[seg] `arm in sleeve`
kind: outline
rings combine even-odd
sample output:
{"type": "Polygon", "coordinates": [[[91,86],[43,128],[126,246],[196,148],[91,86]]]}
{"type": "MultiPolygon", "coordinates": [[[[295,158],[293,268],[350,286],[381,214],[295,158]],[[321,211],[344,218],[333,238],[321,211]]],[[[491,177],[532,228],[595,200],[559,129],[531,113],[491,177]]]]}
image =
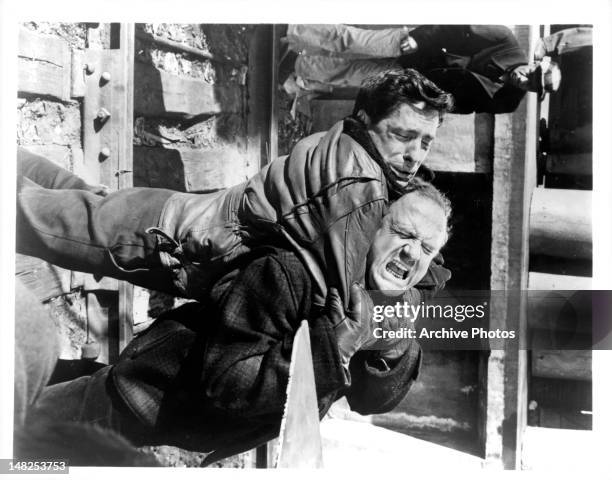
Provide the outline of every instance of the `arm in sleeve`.
{"type": "Polygon", "coordinates": [[[44,188],[53,189],[74,189],[85,190],[89,186],[84,180],[65,169],[59,166],[42,156],[35,154],[24,148],[18,146],[17,161],[17,174],[28,178],[44,188]]]}
{"type": "Polygon", "coordinates": [[[443,48],[454,54],[465,55],[474,55],[486,49],[497,46],[501,48],[518,47],[518,42],[510,29],[502,25],[424,25],[416,28],[409,33],[417,43],[419,52],[438,52],[443,48]]]}
{"type": "Polygon", "coordinates": [[[288,29],[287,38],[292,50],[312,54],[321,54],[321,50],[334,54],[359,57],[392,58],[401,55],[400,45],[403,33],[402,28],[395,28],[376,30],[364,29],[341,24],[339,25],[290,25],[288,29]]]}
{"type": "MultiPolygon", "coordinates": [[[[223,296],[219,306],[218,325],[211,335],[204,361],[203,376],[204,395],[214,408],[236,417],[250,418],[267,415],[281,415],[285,401],[294,334],[304,316],[309,314],[309,285],[298,277],[308,275],[297,259],[290,270],[276,258],[268,255],[253,262],[246,268],[223,296]]],[[[309,319],[311,345],[318,398],[344,387],[344,375],[341,367],[334,334],[329,319],[323,316],[309,319]]]]}
{"type": "Polygon", "coordinates": [[[592,28],[588,27],[577,27],[575,28],[565,29],[543,38],[539,40],[536,46],[534,56],[535,60],[540,60],[545,56],[550,56],[554,57],[579,50],[583,48],[592,46],[592,28]]]}

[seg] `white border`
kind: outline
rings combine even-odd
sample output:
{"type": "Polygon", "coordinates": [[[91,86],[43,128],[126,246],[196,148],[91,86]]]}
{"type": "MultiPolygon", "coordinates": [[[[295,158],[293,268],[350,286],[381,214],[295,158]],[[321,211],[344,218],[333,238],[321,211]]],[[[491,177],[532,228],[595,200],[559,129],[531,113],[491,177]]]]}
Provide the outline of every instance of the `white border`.
{"type": "MultiPolygon", "coordinates": [[[[2,158],[0,163],[1,193],[0,215],[2,246],[0,253],[2,280],[0,300],[5,309],[5,317],[0,324],[0,458],[7,458],[12,442],[13,325],[14,285],[14,188],[16,68],[16,48],[17,22],[31,20],[73,22],[102,22],[127,20],[141,22],[193,23],[365,23],[410,24],[433,23],[568,24],[578,23],[593,24],[595,28],[594,117],[594,288],[611,290],[612,238],[610,225],[612,201],[612,126],[610,114],[612,110],[611,85],[612,38],[610,34],[612,11],[610,0],[557,1],[517,0],[405,0],[401,1],[381,0],[309,0],[305,2],[279,2],[247,0],[169,1],[155,0],[131,2],[127,0],[46,0],[0,0],[1,41],[0,48],[0,86],[2,103],[0,123],[2,158]]],[[[612,362],[612,352],[596,352],[594,370],[594,409],[604,411],[604,415],[594,418],[594,431],[608,434],[612,421],[612,382],[609,365],[605,374],[600,361],[612,362]]],[[[212,475],[278,475],[273,471],[220,471],[208,469],[204,472],[196,470],[172,470],[171,475],[191,476],[212,475]]],[[[76,469],[72,475],[76,478],[108,478],[116,473],[116,469],[76,469]]],[[[164,469],[142,469],[138,472],[152,478],[171,473],[164,469]]],[[[602,443],[602,458],[608,459],[609,436],[602,443]]],[[[407,451],[407,469],[401,475],[411,475],[407,451]]]]}

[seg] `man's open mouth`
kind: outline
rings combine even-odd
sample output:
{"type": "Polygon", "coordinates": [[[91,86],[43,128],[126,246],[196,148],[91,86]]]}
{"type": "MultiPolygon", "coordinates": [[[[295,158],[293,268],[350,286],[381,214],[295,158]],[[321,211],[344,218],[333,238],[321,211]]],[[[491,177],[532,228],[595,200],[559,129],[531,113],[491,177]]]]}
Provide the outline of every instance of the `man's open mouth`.
{"type": "Polygon", "coordinates": [[[386,270],[394,276],[399,279],[404,280],[408,277],[409,269],[395,261],[392,261],[386,264],[386,270]]]}

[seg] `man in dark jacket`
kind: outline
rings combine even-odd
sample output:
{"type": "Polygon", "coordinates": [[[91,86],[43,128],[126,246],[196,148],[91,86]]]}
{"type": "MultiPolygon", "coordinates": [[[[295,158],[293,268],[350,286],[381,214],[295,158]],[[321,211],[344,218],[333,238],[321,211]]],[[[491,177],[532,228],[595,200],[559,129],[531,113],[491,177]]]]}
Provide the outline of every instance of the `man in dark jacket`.
{"type": "Polygon", "coordinates": [[[326,91],[338,87],[358,88],[366,77],[379,72],[400,68],[412,68],[418,70],[442,89],[453,94],[455,101],[454,113],[470,113],[474,112],[507,113],[515,110],[528,90],[541,94],[558,89],[561,71],[554,62],[542,61],[543,55],[534,62],[530,62],[510,29],[502,25],[425,25],[409,30],[405,28],[393,28],[378,30],[369,30],[343,25],[290,25],[286,38],[291,50],[299,53],[295,61],[295,71],[300,83],[307,89],[326,91]]]}
{"type": "MultiPolygon", "coordinates": [[[[364,85],[356,102],[354,115],[335,125],[323,135],[312,135],[298,142],[287,159],[275,159],[248,181],[225,190],[208,194],[196,194],[149,188],[123,189],[104,197],[80,190],[53,190],[42,188],[24,175],[19,179],[17,207],[17,248],[19,253],[38,257],[62,267],[122,279],[141,286],[188,298],[200,299],[233,260],[262,244],[283,245],[297,252],[315,280],[316,303],[324,304],[327,286],[337,288],[346,307],[350,285],[363,282],[365,270],[364,259],[390,202],[400,197],[407,181],[413,177],[429,151],[444,113],[452,107],[452,97],[414,70],[379,75],[364,85]]],[[[451,276],[445,269],[432,267],[432,275],[425,280],[424,288],[437,288],[451,276]]],[[[54,187],[45,181],[41,187],[54,187]]]]}
{"type": "MultiPolygon", "coordinates": [[[[260,247],[234,261],[229,271],[216,282],[202,303],[190,303],[163,315],[146,331],[127,346],[116,365],[106,367],[91,376],[48,387],[39,398],[30,421],[51,416],[58,420],[88,422],[116,430],[137,445],[168,444],[196,451],[211,452],[207,463],[254,447],[278,435],[285,397],[294,334],[303,319],[308,319],[319,410],[322,417],[335,400],[345,394],[352,409],[364,414],[384,412],[394,408],[406,394],[418,372],[421,351],[413,340],[374,339],[372,332],[372,305],[366,292],[356,284],[352,286],[349,308],[346,312],[336,290],[330,289],[325,307],[315,305],[314,281],[301,259],[294,252],[274,247],[260,247]]],[[[367,286],[397,294],[410,289],[417,283],[447,238],[448,203],[432,186],[417,181],[413,190],[393,205],[375,236],[368,261],[367,286]]]]}

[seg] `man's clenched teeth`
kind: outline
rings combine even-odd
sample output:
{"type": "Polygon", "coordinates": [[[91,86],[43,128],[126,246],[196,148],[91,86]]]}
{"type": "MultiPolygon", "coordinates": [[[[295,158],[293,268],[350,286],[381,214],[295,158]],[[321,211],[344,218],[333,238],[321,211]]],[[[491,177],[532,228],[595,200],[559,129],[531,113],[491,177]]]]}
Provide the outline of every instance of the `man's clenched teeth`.
{"type": "Polygon", "coordinates": [[[404,266],[395,261],[390,261],[386,266],[386,270],[398,279],[405,280],[409,274],[409,270],[404,266]]]}

